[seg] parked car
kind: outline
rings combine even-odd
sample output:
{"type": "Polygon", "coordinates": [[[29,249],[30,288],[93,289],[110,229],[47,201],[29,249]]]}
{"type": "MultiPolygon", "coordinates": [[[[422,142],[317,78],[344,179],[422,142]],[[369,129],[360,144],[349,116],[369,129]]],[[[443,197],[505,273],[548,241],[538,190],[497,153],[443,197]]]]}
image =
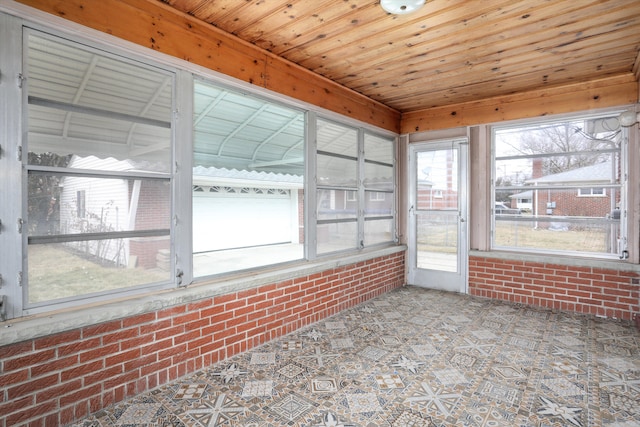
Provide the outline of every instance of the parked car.
{"type": "Polygon", "coordinates": [[[494,211],[495,214],[498,215],[510,214],[511,215],[518,215],[522,213],[521,209],[515,208],[511,208],[505,205],[504,203],[500,202],[495,202],[494,211]]]}

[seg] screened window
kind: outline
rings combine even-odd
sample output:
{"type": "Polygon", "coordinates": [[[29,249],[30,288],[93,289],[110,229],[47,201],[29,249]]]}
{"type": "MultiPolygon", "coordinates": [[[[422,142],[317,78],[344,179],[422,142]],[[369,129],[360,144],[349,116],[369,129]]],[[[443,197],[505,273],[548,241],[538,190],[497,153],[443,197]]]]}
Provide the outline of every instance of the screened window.
{"type": "Polygon", "coordinates": [[[369,246],[373,244],[395,241],[395,216],[394,193],[395,189],[394,172],[394,153],[393,140],[364,132],[364,154],[363,158],[364,170],[365,207],[364,230],[364,245],[369,246]]]}
{"type": "Polygon", "coordinates": [[[192,207],[193,211],[193,254],[194,276],[206,276],[302,259],[304,255],[304,221],[303,208],[305,116],[304,112],[202,80],[196,80],[194,87],[194,126],[192,207]]]}
{"type": "Polygon", "coordinates": [[[171,219],[172,180],[169,173],[172,156],[172,126],[173,74],[132,61],[109,55],[82,45],[25,29],[27,114],[27,137],[22,159],[27,173],[27,207],[25,227],[28,246],[25,308],[163,282],[171,280],[171,219]]]}
{"type": "Polygon", "coordinates": [[[496,207],[492,211],[492,247],[537,251],[548,253],[576,253],[607,258],[617,257],[626,250],[626,228],[619,212],[626,210],[626,156],[627,130],[619,126],[616,117],[589,117],[555,122],[548,122],[518,127],[494,128],[493,195],[496,207]]]}
{"type": "Polygon", "coordinates": [[[317,167],[316,194],[317,239],[316,252],[322,254],[351,249],[357,249],[381,243],[393,242],[395,238],[394,175],[394,147],[392,139],[380,137],[349,126],[319,119],[317,125],[317,146],[316,159],[317,167]]]}
{"type": "Polygon", "coordinates": [[[27,27],[21,19],[10,19],[0,32],[15,42],[0,45],[0,56],[7,73],[16,74],[15,84],[0,84],[0,101],[11,108],[0,116],[0,127],[8,142],[0,148],[0,169],[7,179],[0,180],[0,232],[7,249],[0,257],[0,278],[3,285],[7,319],[183,286],[207,277],[279,265],[345,250],[395,242],[394,139],[373,134],[366,129],[319,119],[314,111],[298,109],[229,85],[220,84],[177,67],[167,66],[72,34],[60,37],[27,27]]]}

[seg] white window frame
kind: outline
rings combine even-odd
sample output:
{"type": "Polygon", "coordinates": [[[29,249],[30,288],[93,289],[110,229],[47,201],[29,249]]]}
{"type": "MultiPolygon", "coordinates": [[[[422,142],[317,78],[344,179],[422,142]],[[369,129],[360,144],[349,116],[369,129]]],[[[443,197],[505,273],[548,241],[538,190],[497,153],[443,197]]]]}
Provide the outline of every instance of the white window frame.
{"type": "MultiPolygon", "coordinates": [[[[0,84],[0,109],[8,113],[0,115],[0,141],[10,141],[1,147],[0,169],[10,178],[0,182],[0,219],[2,223],[0,243],[10,249],[0,257],[0,296],[4,298],[4,319],[17,319],[27,315],[85,308],[90,304],[106,303],[117,298],[132,298],[158,290],[187,286],[193,283],[191,217],[192,178],[191,173],[192,158],[193,78],[210,79],[305,111],[305,194],[315,194],[315,153],[313,143],[319,107],[277,94],[174,58],[150,50],[65,20],[36,12],[18,5],[14,9],[2,4],[0,8],[0,61],[3,77],[16,76],[15,80],[6,78],[14,84],[0,84]],[[22,144],[23,128],[23,95],[19,85],[23,67],[22,32],[26,27],[97,49],[105,53],[175,73],[173,124],[172,128],[173,140],[181,143],[173,145],[171,236],[173,278],[165,284],[115,291],[108,294],[28,309],[23,304],[22,286],[27,285],[24,261],[26,257],[26,235],[19,233],[20,224],[10,219],[23,217],[26,206],[26,194],[21,162],[16,160],[20,155],[22,144]]],[[[366,131],[395,141],[396,134],[329,111],[321,110],[323,119],[339,122],[358,129],[359,141],[366,131]]],[[[313,243],[316,231],[313,216],[315,209],[315,198],[307,197],[305,201],[305,259],[321,261],[315,252],[313,243]]],[[[394,182],[394,191],[389,193],[394,198],[393,219],[395,240],[375,246],[393,245],[397,242],[396,223],[396,186],[394,182]]],[[[359,214],[359,236],[363,235],[364,214],[359,214]]],[[[364,200],[364,188],[361,184],[358,190],[358,200],[364,200]]],[[[398,146],[394,142],[394,181],[398,146]]],[[[353,249],[354,256],[359,256],[358,248],[353,249]]]]}
{"type": "Polygon", "coordinates": [[[578,189],[578,193],[577,196],[580,197],[606,197],[607,193],[606,188],[602,187],[583,187],[578,189]],[[587,188],[589,188],[589,193],[586,193],[582,191],[587,188]],[[601,190],[601,192],[594,192],[594,188],[595,189],[601,190]]]}
{"type": "Polygon", "coordinates": [[[377,191],[370,191],[369,200],[372,201],[384,201],[386,198],[386,194],[385,192],[377,191]]]}
{"type": "MultiPolygon", "coordinates": [[[[618,188],[621,194],[622,201],[618,207],[623,212],[620,219],[620,236],[617,247],[617,253],[594,253],[578,251],[561,251],[523,247],[513,247],[496,245],[495,240],[496,220],[494,210],[490,208],[490,228],[489,249],[502,251],[502,250],[536,254],[550,254],[567,255],[580,258],[592,258],[606,260],[621,260],[626,261],[630,259],[629,254],[632,250],[629,244],[631,239],[636,240],[629,235],[629,229],[627,220],[627,206],[633,206],[635,194],[629,187],[629,165],[638,159],[629,151],[630,133],[628,128],[620,127],[622,132],[620,153],[621,165],[621,184],[609,186],[618,188]]],[[[555,117],[550,117],[545,120],[527,120],[517,121],[503,125],[495,124],[489,128],[491,153],[490,158],[490,194],[492,202],[490,206],[494,206],[496,190],[496,161],[495,132],[500,129],[521,128],[537,124],[541,125],[546,124],[566,122],[573,120],[583,120],[617,116],[624,110],[610,109],[599,112],[588,112],[582,113],[578,112],[555,117]]],[[[523,187],[504,187],[500,189],[522,191],[523,187]]],[[[578,187],[569,185],[563,189],[572,189],[578,187]]],[[[590,195],[587,197],[603,197],[599,195],[590,195]]],[[[557,187],[558,191],[564,187],[557,187]]],[[[638,255],[634,253],[632,259],[638,255]]]]}

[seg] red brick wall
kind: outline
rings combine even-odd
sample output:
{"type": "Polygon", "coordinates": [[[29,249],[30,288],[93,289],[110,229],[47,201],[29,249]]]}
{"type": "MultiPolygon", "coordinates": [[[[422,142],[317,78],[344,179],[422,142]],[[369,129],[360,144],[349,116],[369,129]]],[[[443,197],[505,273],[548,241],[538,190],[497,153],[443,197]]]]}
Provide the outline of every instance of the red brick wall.
{"type": "MultiPolygon", "coordinates": [[[[137,214],[135,220],[135,230],[162,229],[170,229],[170,221],[171,203],[169,184],[163,181],[146,181],[142,180],[141,187],[137,207],[137,214]]],[[[147,269],[156,267],[158,252],[161,249],[169,249],[169,237],[165,239],[151,238],[131,239],[129,248],[130,254],[137,256],[137,266],[147,269]]],[[[132,188],[130,188],[130,197],[131,197],[132,188]]],[[[134,184],[130,181],[130,187],[134,184]]]]}
{"type": "Polygon", "coordinates": [[[556,216],[577,216],[604,217],[612,212],[611,200],[611,189],[606,189],[606,196],[578,196],[578,189],[570,190],[555,190],[551,193],[544,190],[538,191],[538,215],[547,215],[547,203],[554,202],[556,207],[552,209],[551,215],[556,216]]]}
{"type": "Polygon", "coordinates": [[[471,256],[469,260],[469,291],[471,295],[560,310],[627,320],[632,320],[633,316],[640,313],[640,274],[636,272],[622,271],[595,267],[573,266],[545,263],[509,260],[471,256]]]}
{"type": "Polygon", "coordinates": [[[65,425],[107,406],[175,379],[337,313],[402,285],[404,278],[404,253],[400,252],[307,276],[203,300],[6,346],[0,348],[0,427],[24,425],[35,426],[50,426],[65,425]]]}

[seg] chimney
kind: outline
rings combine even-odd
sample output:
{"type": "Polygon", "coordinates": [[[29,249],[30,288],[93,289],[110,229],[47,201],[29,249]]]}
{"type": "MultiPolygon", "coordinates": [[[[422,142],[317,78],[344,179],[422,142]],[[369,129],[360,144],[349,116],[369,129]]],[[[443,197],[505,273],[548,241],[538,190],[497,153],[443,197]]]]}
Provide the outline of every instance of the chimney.
{"type": "Polygon", "coordinates": [[[543,159],[539,158],[536,158],[532,160],[532,179],[536,179],[542,177],[543,175],[543,159]]]}

